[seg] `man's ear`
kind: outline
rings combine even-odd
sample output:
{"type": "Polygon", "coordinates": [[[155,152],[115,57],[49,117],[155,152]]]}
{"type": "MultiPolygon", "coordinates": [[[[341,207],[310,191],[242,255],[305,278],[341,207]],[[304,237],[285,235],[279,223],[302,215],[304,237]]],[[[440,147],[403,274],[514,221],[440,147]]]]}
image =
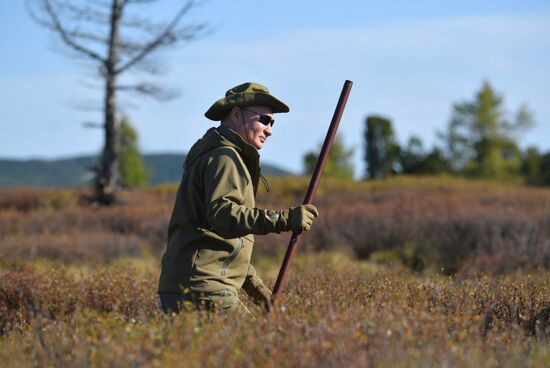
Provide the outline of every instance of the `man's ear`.
{"type": "Polygon", "coordinates": [[[241,120],[240,116],[241,112],[239,108],[240,107],[233,107],[230,112],[231,119],[235,122],[241,122],[241,120]]]}

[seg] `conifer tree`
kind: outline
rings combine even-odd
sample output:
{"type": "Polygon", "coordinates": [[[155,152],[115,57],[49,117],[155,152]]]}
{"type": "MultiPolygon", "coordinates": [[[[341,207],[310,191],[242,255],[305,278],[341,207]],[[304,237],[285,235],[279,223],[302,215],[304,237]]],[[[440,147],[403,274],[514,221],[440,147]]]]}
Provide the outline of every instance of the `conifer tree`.
{"type": "Polygon", "coordinates": [[[140,154],[138,147],[138,136],[136,131],[130,123],[127,117],[123,117],[120,122],[120,134],[119,138],[120,156],[119,160],[120,178],[120,184],[125,187],[138,187],[147,184],[149,177],[149,173],[140,154]]]}
{"type": "Polygon", "coordinates": [[[366,120],[365,140],[366,146],[366,153],[365,158],[367,170],[366,177],[373,179],[386,177],[390,175],[394,172],[394,166],[399,156],[400,148],[395,139],[393,128],[390,120],[377,116],[368,116],[366,120]]]}
{"type": "MultiPolygon", "coordinates": [[[[353,178],[354,172],[354,166],[352,161],[354,152],[354,148],[346,149],[342,136],[338,135],[335,138],[324,168],[323,175],[327,177],[348,178],[353,178]]],[[[308,153],[304,156],[304,170],[306,174],[311,175],[315,168],[318,158],[318,153],[313,151],[308,153]]],[[[322,144],[319,148],[318,152],[320,151],[322,144]]]]}
{"type": "Polygon", "coordinates": [[[521,106],[512,120],[507,116],[503,101],[503,97],[496,92],[488,82],[484,82],[474,99],[455,104],[447,133],[444,137],[447,143],[452,167],[455,172],[482,178],[510,179],[519,175],[521,167],[521,155],[517,143],[517,135],[533,125],[532,115],[526,106],[521,106]]]}

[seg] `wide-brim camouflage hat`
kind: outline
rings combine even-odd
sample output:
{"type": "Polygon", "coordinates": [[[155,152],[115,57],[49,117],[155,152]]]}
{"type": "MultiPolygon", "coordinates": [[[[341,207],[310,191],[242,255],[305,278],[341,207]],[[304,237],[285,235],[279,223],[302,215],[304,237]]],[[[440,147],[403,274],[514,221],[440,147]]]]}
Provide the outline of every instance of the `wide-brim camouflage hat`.
{"type": "Polygon", "coordinates": [[[227,111],[236,106],[240,107],[255,106],[267,106],[271,108],[274,113],[284,113],[289,112],[289,107],[271,94],[268,88],[258,83],[248,82],[237,86],[230,89],[226,92],[225,97],[215,102],[204,115],[211,120],[218,121],[222,120],[227,111]]]}

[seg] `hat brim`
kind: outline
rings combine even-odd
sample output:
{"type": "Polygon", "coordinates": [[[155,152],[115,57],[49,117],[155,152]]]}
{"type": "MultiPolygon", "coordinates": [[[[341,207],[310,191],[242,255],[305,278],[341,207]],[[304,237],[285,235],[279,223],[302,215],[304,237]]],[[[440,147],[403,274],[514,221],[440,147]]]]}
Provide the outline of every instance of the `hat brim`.
{"type": "Polygon", "coordinates": [[[222,120],[227,111],[236,106],[240,107],[255,106],[267,106],[271,108],[274,113],[285,113],[289,112],[289,107],[284,103],[270,94],[259,92],[253,93],[241,93],[230,96],[228,96],[217,101],[211,106],[205,114],[206,117],[211,120],[218,121],[222,120]]]}

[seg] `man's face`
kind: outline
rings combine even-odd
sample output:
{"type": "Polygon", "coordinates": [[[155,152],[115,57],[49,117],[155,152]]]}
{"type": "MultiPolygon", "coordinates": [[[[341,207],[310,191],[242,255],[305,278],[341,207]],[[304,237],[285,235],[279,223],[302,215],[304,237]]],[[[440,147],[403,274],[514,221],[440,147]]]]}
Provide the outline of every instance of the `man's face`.
{"type": "Polygon", "coordinates": [[[249,107],[242,107],[240,109],[244,123],[243,130],[244,135],[243,139],[258,150],[262,148],[264,144],[272,134],[273,113],[271,108],[264,106],[253,106],[249,107]]]}

